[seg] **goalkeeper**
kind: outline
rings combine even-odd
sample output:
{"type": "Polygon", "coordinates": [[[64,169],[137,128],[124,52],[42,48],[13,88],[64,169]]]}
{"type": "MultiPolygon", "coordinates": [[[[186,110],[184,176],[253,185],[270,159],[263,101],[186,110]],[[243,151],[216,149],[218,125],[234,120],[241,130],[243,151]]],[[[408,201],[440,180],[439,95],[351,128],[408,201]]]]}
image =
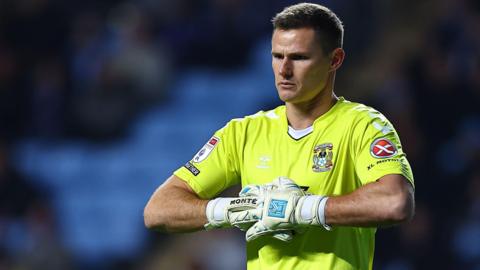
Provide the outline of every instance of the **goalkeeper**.
{"type": "Polygon", "coordinates": [[[146,227],[169,232],[180,232],[231,227],[237,227],[247,232],[247,269],[372,269],[376,227],[396,224],[410,220],[414,212],[414,182],[412,172],[396,131],[388,120],[373,108],[338,97],[334,92],[335,75],[344,60],[343,39],[343,25],[337,16],[328,8],[315,4],[303,3],[288,7],[274,17],[271,54],[275,84],[279,97],[285,104],[274,109],[231,121],[215,133],[193,158],[180,168],[161,186],[154,193],[145,207],[144,215],[146,227]],[[234,184],[243,186],[238,198],[217,198],[218,194],[234,184]]]}

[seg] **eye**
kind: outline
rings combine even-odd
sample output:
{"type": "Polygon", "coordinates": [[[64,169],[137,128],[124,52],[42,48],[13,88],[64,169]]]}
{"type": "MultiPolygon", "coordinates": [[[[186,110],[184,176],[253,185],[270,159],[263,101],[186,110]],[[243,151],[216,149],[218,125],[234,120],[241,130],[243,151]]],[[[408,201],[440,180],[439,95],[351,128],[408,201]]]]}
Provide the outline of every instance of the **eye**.
{"type": "Polygon", "coordinates": [[[289,57],[293,60],[306,60],[310,58],[306,55],[298,54],[294,54],[289,57]]]}
{"type": "Polygon", "coordinates": [[[283,55],[279,53],[272,53],[272,57],[276,59],[283,59],[283,55]]]}

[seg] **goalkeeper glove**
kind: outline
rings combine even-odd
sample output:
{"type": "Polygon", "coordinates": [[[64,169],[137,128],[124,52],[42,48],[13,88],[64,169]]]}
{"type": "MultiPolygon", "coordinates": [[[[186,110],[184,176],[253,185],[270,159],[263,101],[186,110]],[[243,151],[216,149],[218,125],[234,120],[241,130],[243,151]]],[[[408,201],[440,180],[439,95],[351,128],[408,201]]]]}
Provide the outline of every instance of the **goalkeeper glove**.
{"type": "MultiPolygon", "coordinates": [[[[279,189],[282,190],[288,190],[294,192],[298,192],[304,194],[302,189],[297,185],[287,178],[279,177],[272,182],[264,185],[247,185],[240,191],[239,196],[242,197],[249,197],[254,196],[262,200],[268,192],[279,189]]],[[[293,230],[288,230],[280,231],[280,230],[271,234],[271,236],[282,241],[288,241],[292,240],[293,236],[293,230]]],[[[253,216],[259,220],[262,213],[262,208],[257,207],[253,216]]],[[[238,226],[243,231],[249,228],[241,228],[238,226]]],[[[247,210],[251,212],[253,210],[247,210]]],[[[253,222],[250,226],[253,225],[253,222]]]]}
{"type": "Polygon", "coordinates": [[[216,228],[225,228],[233,226],[245,231],[253,224],[260,219],[261,213],[261,208],[258,208],[258,199],[263,198],[267,191],[274,189],[300,189],[296,184],[290,185],[292,183],[289,179],[289,182],[274,181],[274,182],[260,186],[261,185],[248,185],[241,190],[238,198],[232,197],[222,197],[211,200],[208,202],[206,210],[206,215],[208,223],[203,226],[208,230],[216,228]]]}
{"type": "MultiPolygon", "coordinates": [[[[214,199],[208,202],[206,210],[206,214],[208,222],[204,227],[208,230],[216,228],[226,228],[234,226],[243,231],[245,231],[261,218],[262,213],[262,209],[258,207],[259,199],[263,199],[268,192],[275,189],[290,190],[295,190],[303,193],[300,187],[299,187],[290,180],[284,181],[285,178],[279,178],[271,183],[263,185],[249,185],[243,188],[239,194],[240,198],[224,198],[222,197],[214,199]]],[[[278,231],[272,234],[272,237],[284,241],[289,241],[293,238],[291,230],[287,230],[283,231],[278,231]]]]}
{"type": "Polygon", "coordinates": [[[289,189],[274,189],[267,190],[263,196],[259,197],[257,207],[261,219],[248,229],[246,233],[246,241],[251,241],[261,236],[275,233],[303,229],[306,225],[322,226],[328,230],[332,230],[325,222],[325,214],[324,216],[325,206],[329,197],[313,195],[307,195],[291,180],[287,178],[281,178],[285,185],[291,186],[289,189]],[[297,186],[298,190],[292,187],[297,186]]]}
{"type": "Polygon", "coordinates": [[[259,211],[257,207],[258,198],[251,196],[245,196],[243,197],[231,198],[221,197],[209,201],[206,208],[206,215],[208,223],[204,225],[205,229],[209,230],[217,228],[226,228],[234,226],[247,230],[253,223],[259,220],[259,211]]]}

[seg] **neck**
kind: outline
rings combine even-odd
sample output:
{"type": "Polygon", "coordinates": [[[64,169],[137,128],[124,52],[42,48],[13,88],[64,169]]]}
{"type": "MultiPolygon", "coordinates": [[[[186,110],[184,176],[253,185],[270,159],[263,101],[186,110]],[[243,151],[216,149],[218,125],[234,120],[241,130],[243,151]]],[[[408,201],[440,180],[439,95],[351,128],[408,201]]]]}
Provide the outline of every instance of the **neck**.
{"type": "Polygon", "coordinates": [[[338,98],[333,92],[333,83],[327,83],[326,87],[320,92],[318,96],[306,102],[294,103],[286,103],[286,112],[289,125],[293,128],[298,130],[308,128],[306,127],[312,126],[313,122],[319,117],[327,112],[331,108],[332,108],[338,99],[338,98]]]}

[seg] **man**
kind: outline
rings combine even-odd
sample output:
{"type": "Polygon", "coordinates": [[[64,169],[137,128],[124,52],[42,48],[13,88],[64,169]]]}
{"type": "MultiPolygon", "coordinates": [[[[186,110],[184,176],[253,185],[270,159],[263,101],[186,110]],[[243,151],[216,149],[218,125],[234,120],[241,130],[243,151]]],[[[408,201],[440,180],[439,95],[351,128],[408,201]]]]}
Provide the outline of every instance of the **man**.
{"type": "Polygon", "coordinates": [[[285,104],[273,110],[233,120],[215,134],[190,162],[175,172],[152,196],[145,209],[145,222],[147,227],[170,232],[182,232],[210,228],[236,226],[246,230],[248,269],[372,269],[375,227],[397,224],[411,219],[414,211],[413,175],[395,130],[384,116],[372,108],[337,97],[333,91],[336,70],[340,67],[344,59],[342,23],[332,11],[320,5],[304,3],[286,8],[273,19],[272,52],[272,63],[278,95],[285,104]],[[244,188],[240,193],[240,198],[213,198],[226,188],[240,183],[244,188]],[[308,193],[303,192],[298,186],[306,187],[308,193]]]}

